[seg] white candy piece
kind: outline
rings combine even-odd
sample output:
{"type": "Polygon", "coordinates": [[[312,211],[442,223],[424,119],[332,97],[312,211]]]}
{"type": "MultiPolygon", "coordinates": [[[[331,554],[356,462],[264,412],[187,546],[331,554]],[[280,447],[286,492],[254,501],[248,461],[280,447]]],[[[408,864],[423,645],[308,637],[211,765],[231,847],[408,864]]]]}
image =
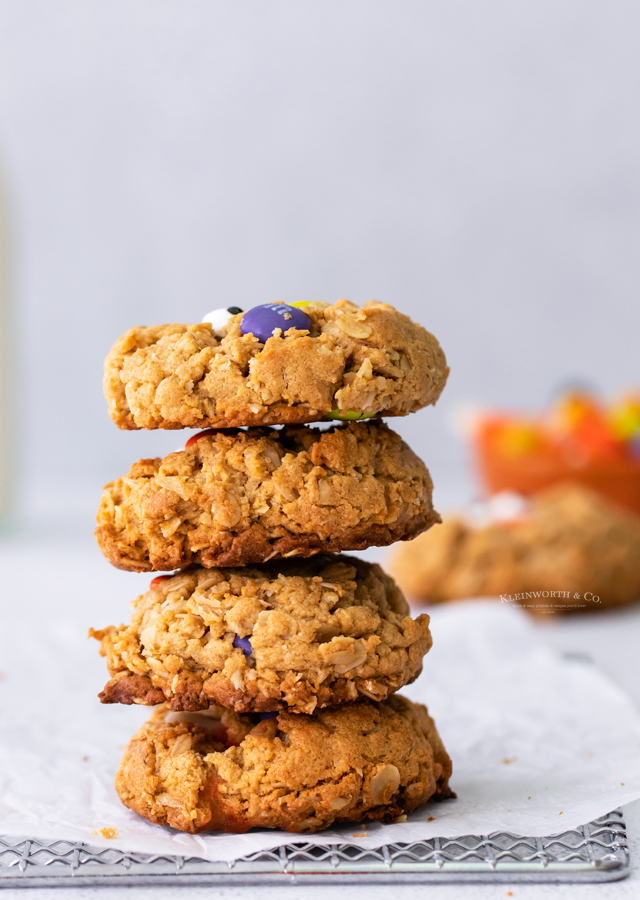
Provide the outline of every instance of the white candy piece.
{"type": "Polygon", "coordinates": [[[209,323],[217,334],[228,322],[234,313],[230,312],[230,308],[237,311],[238,307],[231,307],[229,308],[220,308],[208,313],[202,320],[202,323],[209,323]]]}

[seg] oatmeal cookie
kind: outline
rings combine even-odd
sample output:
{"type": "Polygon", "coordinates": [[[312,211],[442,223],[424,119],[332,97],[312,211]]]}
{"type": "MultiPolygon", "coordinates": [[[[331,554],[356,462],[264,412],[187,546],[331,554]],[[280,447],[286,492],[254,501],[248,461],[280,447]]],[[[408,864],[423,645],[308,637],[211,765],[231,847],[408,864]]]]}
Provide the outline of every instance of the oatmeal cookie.
{"type": "Polygon", "coordinates": [[[392,579],[377,565],[345,556],[318,556],[302,561],[274,561],[258,567],[188,569],[175,576],[155,578],[149,591],[134,602],[131,625],[91,632],[101,643],[101,654],[106,656],[111,679],[100,696],[102,701],[152,705],[166,699],[173,710],[199,710],[213,704],[233,708],[238,712],[279,710],[288,707],[305,713],[365,696],[378,701],[414,680],[422,669],[422,659],[431,646],[428,615],[410,618],[408,605],[392,579]]]}
{"type": "Polygon", "coordinates": [[[400,585],[410,596],[432,602],[472,597],[506,595],[524,605],[533,613],[558,613],[618,606],[640,599],[640,518],[586,488],[571,484],[561,484],[537,494],[520,518],[505,522],[497,522],[478,528],[459,518],[447,519],[430,533],[397,550],[391,569],[400,585]]]}
{"type": "Polygon", "coordinates": [[[281,328],[274,335],[243,333],[243,317],[276,304],[232,315],[217,333],[209,322],[194,325],[178,324],[133,328],[118,340],[105,361],[104,389],[112,420],[123,429],[172,429],[308,423],[327,417],[402,416],[436,402],[449,375],[445,357],[435,337],[389,305],[370,300],[361,308],[343,299],[332,304],[308,304],[288,317],[296,327],[290,327],[286,316],[281,316],[281,328]]]}
{"type": "Polygon", "coordinates": [[[312,716],[284,711],[259,721],[258,715],[243,715],[213,707],[204,713],[171,711],[161,706],[129,742],[116,778],[116,789],[124,805],[150,821],[193,833],[209,830],[243,833],[254,827],[310,833],[344,822],[359,822],[366,818],[390,822],[418,808],[430,799],[443,799],[454,796],[448,786],[452,765],[426,708],[397,695],[379,704],[367,700],[318,711],[312,716]]]}
{"type": "Polygon", "coordinates": [[[206,567],[244,565],[276,558],[305,557],[321,552],[362,549],[409,538],[440,520],[431,503],[432,483],[427,468],[402,440],[382,423],[351,423],[324,431],[300,426],[285,426],[282,430],[258,429],[234,433],[223,431],[190,439],[186,448],[163,459],[140,460],[127,475],[106,486],[98,513],[96,537],[104,554],[114,566],[130,571],[171,570],[196,562],[206,567]]]}

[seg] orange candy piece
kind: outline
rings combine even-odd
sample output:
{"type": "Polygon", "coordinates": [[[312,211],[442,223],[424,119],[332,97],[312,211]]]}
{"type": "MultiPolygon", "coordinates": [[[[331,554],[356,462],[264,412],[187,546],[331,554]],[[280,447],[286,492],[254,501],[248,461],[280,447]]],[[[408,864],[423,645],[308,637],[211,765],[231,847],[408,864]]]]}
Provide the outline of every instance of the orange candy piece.
{"type": "Polygon", "coordinates": [[[545,440],[540,428],[533,424],[524,421],[505,424],[497,435],[496,444],[504,456],[519,457],[541,450],[544,446],[545,440]]]}
{"type": "Polygon", "coordinates": [[[154,577],[150,583],[149,588],[151,590],[158,586],[162,581],[167,580],[173,577],[172,575],[162,575],[154,577]]]}
{"type": "Polygon", "coordinates": [[[199,432],[188,439],[185,445],[185,449],[191,446],[202,437],[214,435],[218,433],[220,429],[210,428],[199,432]]]}
{"type": "Polygon", "coordinates": [[[614,459],[626,456],[625,448],[614,433],[604,410],[589,394],[577,392],[566,395],[558,404],[556,408],[555,422],[560,438],[570,453],[576,451],[594,459],[614,459]]]}
{"type": "Polygon", "coordinates": [[[511,419],[504,416],[491,416],[483,419],[480,424],[477,436],[479,443],[492,447],[502,455],[508,457],[515,458],[543,450],[545,445],[545,437],[543,431],[537,423],[524,420],[511,419]]]}

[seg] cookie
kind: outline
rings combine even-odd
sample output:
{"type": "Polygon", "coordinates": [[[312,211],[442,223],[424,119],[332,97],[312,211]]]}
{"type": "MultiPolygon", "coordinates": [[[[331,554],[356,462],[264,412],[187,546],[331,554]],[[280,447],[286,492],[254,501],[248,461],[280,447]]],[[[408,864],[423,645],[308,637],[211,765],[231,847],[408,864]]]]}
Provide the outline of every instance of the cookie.
{"type": "Polygon", "coordinates": [[[439,602],[467,597],[500,596],[523,604],[534,613],[558,613],[623,605],[640,599],[640,518],[585,488],[570,484],[562,484],[546,490],[535,497],[522,516],[512,521],[494,523],[478,528],[459,518],[445,519],[443,524],[398,550],[392,564],[392,570],[401,587],[411,596],[432,602],[439,602]]]}
{"type": "Polygon", "coordinates": [[[209,830],[243,833],[253,827],[277,828],[296,833],[312,833],[336,824],[372,819],[390,823],[422,806],[429,798],[444,799],[453,796],[448,786],[452,765],[426,708],[396,695],[379,704],[367,700],[317,711],[313,716],[283,712],[260,721],[257,715],[243,715],[211,707],[206,713],[172,712],[161,706],[128,744],[116,780],[116,789],[124,805],[150,821],[193,833],[209,830]]]}
{"type": "Polygon", "coordinates": [[[134,602],[131,625],[91,632],[101,643],[101,653],[106,656],[111,679],[100,696],[103,702],[154,704],[166,699],[173,710],[198,710],[216,704],[241,712],[292,709],[311,714],[315,709],[367,697],[379,701],[416,678],[422,669],[422,659],[431,646],[429,619],[424,613],[414,621],[402,593],[379,566],[346,556],[318,556],[302,561],[275,561],[256,567],[213,569],[192,568],[172,577],[155,578],[149,591],[134,602]]]}
{"type": "Polygon", "coordinates": [[[123,429],[172,429],[308,423],[328,417],[349,419],[379,415],[400,417],[437,401],[448,375],[445,357],[435,337],[389,305],[370,300],[361,309],[344,299],[330,305],[319,303],[300,305],[270,304],[230,316],[215,330],[216,317],[197,325],[178,324],[133,328],[118,340],[105,361],[104,389],[112,420],[123,429]]]}
{"type": "Polygon", "coordinates": [[[246,565],[275,558],[307,557],[320,552],[361,549],[409,538],[440,520],[431,503],[432,483],[425,465],[394,432],[381,423],[351,423],[322,430],[290,425],[281,430],[253,429],[246,432],[217,432],[190,439],[186,448],[163,459],[142,460],[133,466],[128,475],[106,486],[98,514],[96,536],[102,551],[114,566],[131,571],[170,570],[198,563],[205,567],[246,565]]]}

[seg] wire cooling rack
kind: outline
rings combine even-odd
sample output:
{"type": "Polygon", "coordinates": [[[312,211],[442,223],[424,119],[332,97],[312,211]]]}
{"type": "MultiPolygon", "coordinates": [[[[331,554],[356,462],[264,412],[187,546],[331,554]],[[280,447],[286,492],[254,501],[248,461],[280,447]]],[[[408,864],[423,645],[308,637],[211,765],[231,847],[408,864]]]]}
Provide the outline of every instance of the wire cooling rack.
{"type": "Polygon", "coordinates": [[[617,880],[630,874],[624,817],[619,809],[575,830],[551,837],[521,837],[505,833],[432,840],[407,844],[389,844],[372,851],[348,844],[317,846],[312,841],[287,844],[273,850],[256,852],[230,863],[208,861],[200,858],[130,853],[111,848],[99,849],[84,843],[0,837],[0,887],[35,887],[155,884],[348,883],[438,882],[449,881],[495,881],[599,882],[617,880]]]}

